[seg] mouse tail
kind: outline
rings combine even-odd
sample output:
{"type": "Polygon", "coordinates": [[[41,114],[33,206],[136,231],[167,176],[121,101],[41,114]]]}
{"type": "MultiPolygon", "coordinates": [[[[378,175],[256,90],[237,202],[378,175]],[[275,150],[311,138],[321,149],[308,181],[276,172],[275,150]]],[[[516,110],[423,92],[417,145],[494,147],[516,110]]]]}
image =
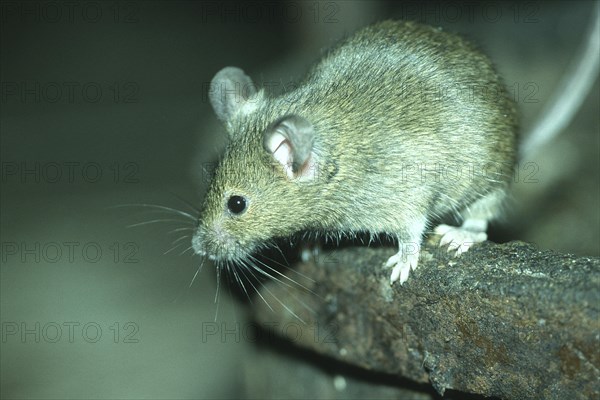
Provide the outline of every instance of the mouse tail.
{"type": "Polygon", "coordinates": [[[519,150],[519,160],[530,159],[542,146],[550,141],[560,133],[571,121],[590,91],[598,75],[600,64],[600,3],[593,2],[595,8],[585,44],[571,66],[565,74],[541,115],[529,134],[524,138],[519,150]]]}

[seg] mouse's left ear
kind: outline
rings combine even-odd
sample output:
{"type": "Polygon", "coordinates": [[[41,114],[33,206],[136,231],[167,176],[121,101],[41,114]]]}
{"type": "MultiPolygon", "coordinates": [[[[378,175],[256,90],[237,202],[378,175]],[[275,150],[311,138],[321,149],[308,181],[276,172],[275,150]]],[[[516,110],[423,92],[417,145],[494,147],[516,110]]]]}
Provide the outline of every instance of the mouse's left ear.
{"type": "Polygon", "coordinates": [[[225,67],[218,72],[212,79],[209,94],[209,98],[218,119],[223,122],[227,123],[233,115],[247,106],[253,96],[257,93],[256,87],[250,78],[240,68],[234,67],[225,67]]]}
{"type": "Polygon", "coordinates": [[[296,115],[288,115],[278,120],[265,131],[263,142],[264,147],[283,168],[289,179],[312,180],[316,178],[317,170],[316,157],[314,153],[314,129],[311,123],[303,117],[296,115]]]}

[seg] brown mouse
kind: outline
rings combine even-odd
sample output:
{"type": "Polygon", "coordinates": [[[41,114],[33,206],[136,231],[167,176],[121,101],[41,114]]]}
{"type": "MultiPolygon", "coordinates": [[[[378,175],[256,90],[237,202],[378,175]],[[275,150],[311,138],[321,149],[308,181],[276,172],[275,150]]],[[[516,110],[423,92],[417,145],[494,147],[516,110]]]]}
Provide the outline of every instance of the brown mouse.
{"type": "Polygon", "coordinates": [[[192,242],[195,252],[218,262],[245,262],[257,249],[269,245],[274,238],[289,236],[300,231],[349,236],[362,232],[390,235],[398,240],[398,252],[390,257],[385,266],[392,268],[390,281],[404,283],[418,264],[419,248],[426,230],[432,229],[442,236],[441,244],[460,255],[473,244],[485,240],[488,221],[498,216],[512,176],[516,153],[517,123],[515,107],[488,58],[473,46],[458,36],[427,25],[411,22],[385,21],[367,27],[339,43],[315,66],[297,88],[278,97],[268,97],[264,90],[257,90],[249,77],[239,68],[227,67],[218,72],[211,83],[210,99],[217,116],[225,124],[230,141],[208,190],[192,242]],[[462,221],[460,227],[438,223],[449,221],[462,221]]]}

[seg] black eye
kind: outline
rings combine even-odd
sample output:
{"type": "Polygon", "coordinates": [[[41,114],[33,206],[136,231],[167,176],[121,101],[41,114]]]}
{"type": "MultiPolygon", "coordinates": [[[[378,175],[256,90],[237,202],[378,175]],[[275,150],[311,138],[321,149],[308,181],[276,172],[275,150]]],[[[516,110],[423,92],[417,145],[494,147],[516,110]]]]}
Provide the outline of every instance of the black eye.
{"type": "Polygon", "coordinates": [[[230,212],[237,215],[242,213],[246,210],[247,204],[246,200],[244,197],[235,195],[230,197],[227,203],[227,206],[230,212]]]}

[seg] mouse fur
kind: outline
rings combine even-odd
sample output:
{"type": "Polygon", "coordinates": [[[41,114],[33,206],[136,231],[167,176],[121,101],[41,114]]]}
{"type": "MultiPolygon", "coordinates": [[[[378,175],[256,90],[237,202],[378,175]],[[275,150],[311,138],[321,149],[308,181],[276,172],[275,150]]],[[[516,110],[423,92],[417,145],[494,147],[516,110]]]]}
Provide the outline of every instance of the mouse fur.
{"type": "Polygon", "coordinates": [[[257,90],[251,79],[239,68],[227,67],[218,72],[211,83],[210,100],[217,116],[228,132],[229,142],[207,192],[192,243],[196,253],[221,262],[242,262],[261,247],[268,246],[274,238],[290,236],[301,231],[351,235],[360,232],[390,235],[398,240],[398,252],[385,264],[392,269],[390,281],[406,282],[411,269],[417,268],[419,247],[425,232],[433,228],[458,256],[474,243],[485,240],[488,221],[498,216],[512,176],[516,152],[517,130],[516,110],[490,60],[472,45],[458,36],[427,25],[411,22],[385,21],[364,28],[341,42],[326,54],[296,89],[277,97],[269,97],[264,90],[257,90]],[[232,201],[241,199],[244,207],[240,213],[232,212],[232,201]],[[457,218],[463,222],[460,228],[439,223],[457,218]]]}

